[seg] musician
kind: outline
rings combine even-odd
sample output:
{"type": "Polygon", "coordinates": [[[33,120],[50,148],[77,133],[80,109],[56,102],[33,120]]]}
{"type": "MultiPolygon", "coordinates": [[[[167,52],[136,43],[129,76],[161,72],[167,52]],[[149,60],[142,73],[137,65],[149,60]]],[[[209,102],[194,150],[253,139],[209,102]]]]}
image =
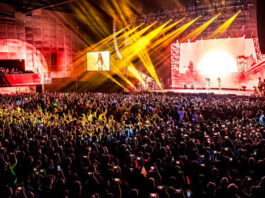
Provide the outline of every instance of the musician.
{"type": "Polygon", "coordinates": [[[217,78],[217,79],[219,90],[221,90],[221,88],[222,82],[220,77],[217,78]]]}
{"type": "Polygon", "coordinates": [[[206,90],[210,90],[210,80],[211,82],[210,78],[205,78],[206,82],[206,90]]]}
{"type": "Polygon", "coordinates": [[[197,81],[195,77],[193,84],[194,89],[196,90],[197,88],[197,81]]]}

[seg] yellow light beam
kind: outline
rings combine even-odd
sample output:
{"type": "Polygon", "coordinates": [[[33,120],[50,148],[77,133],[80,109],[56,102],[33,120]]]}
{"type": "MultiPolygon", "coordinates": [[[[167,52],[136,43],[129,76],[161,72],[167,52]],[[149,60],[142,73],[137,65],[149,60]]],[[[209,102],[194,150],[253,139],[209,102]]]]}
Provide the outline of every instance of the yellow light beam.
{"type": "Polygon", "coordinates": [[[132,87],[136,89],[134,85],[132,85],[134,84],[130,82],[124,75],[119,68],[112,65],[112,71],[116,74],[121,78],[128,84],[132,87]]]}
{"type": "MultiPolygon", "coordinates": [[[[157,75],[153,64],[149,55],[148,50],[144,50],[144,48],[139,48],[138,55],[144,66],[152,77],[156,82],[158,86],[162,89],[160,82],[157,75]]],[[[175,31],[162,38],[161,40],[166,41],[168,41],[157,47],[160,48],[164,46],[169,42],[170,42],[182,33],[188,28],[197,20],[201,17],[200,16],[186,24],[179,28],[175,31]]],[[[162,43],[158,41],[159,42],[155,44],[162,43]]],[[[140,41],[141,43],[143,42],[141,41],[140,41]]],[[[153,46],[153,43],[152,44],[153,46]]]]}
{"type": "Polygon", "coordinates": [[[128,24],[127,20],[126,19],[125,15],[124,15],[122,10],[126,9],[128,12],[129,14],[130,10],[128,10],[126,5],[124,6],[123,7],[121,2],[121,5],[118,4],[116,0],[112,0],[112,2],[115,8],[118,13],[119,17],[120,17],[122,22],[123,22],[123,24],[127,26],[128,24]]]}
{"type": "Polygon", "coordinates": [[[168,34],[164,37],[160,38],[160,39],[153,43],[150,49],[152,51],[151,54],[158,52],[162,49],[166,47],[174,40],[178,37],[194,23],[202,16],[200,16],[185,24],[174,31],[168,34]]]}
{"type": "Polygon", "coordinates": [[[131,73],[133,77],[134,77],[144,85],[146,85],[145,81],[143,80],[139,72],[131,62],[128,66],[128,70],[130,74],[131,73]]]}
{"type": "MultiPolygon", "coordinates": [[[[174,23],[168,26],[162,30],[161,35],[162,33],[165,39],[165,37],[167,32],[175,26],[182,22],[185,18],[186,17],[183,18],[178,21],[177,21],[174,23]]],[[[153,43],[152,41],[152,46],[153,48],[162,42],[160,42],[161,38],[162,37],[155,39],[153,43]]]]}
{"type": "Polygon", "coordinates": [[[166,33],[175,26],[182,22],[185,18],[185,17],[175,22],[167,27],[166,27],[162,30],[161,34],[165,34],[166,33]]]}
{"type": "Polygon", "coordinates": [[[114,82],[125,90],[128,91],[128,89],[126,88],[119,82],[110,74],[107,72],[102,72],[102,74],[114,82]]]}
{"type": "Polygon", "coordinates": [[[116,36],[120,34],[126,29],[129,27],[125,27],[127,28],[124,28],[119,31],[115,34],[113,35],[113,34],[103,39],[97,43],[96,43],[85,49],[79,52],[74,59],[74,61],[75,61],[81,57],[81,56],[86,55],[86,53],[90,51],[95,50],[101,46],[107,43],[108,42],[110,42],[114,37],[114,35],[117,35],[116,36]]]}
{"type": "Polygon", "coordinates": [[[192,41],[196,39],[202,32],[210,26],[213,22],[214,21],[222,14],[220,13],[218,14],[211,19],[209,20],[205,23],[196,29],[192,32],[182,39],[181,38],[181,42],[184,42],[188,40],[189,38],[192,41]]]}
{"type": "MultiPolygon", "coordinates": [[[[169,22],[152,31],[146,35],[144,36],[142,36],[147,30],[155,24],[155,23],[132,35],[132,43],[130,46],[122,48],[121,50],[124,57],[124,59],[122,60],[117,59],[112,61],[112,65],[113,71],[126,81],[131,85],[131,83],[126,80],[124,75],[120,71],[127,66],[128,66],[128,62],[133,59],[133,57],[137,56],[140,49],[144,49],[148,42],[150,42],[152,38],[153,38],[159,34],[159,33],[170,21],[169,22]]],[[[155,75],[153,71],[153,75],[155,75]]]]}
{"type": "MultiPolygon", "coordinates": [[[[109,36],[100,41],[99,42],[94,44],[78,53],[75,57],[73,63],[79,62],[77,63],[79,63],[82,56],[86,57],[87,52],[95,51],[99,51],[103,49],[102,48],[107,46],[109,44],[113,45],[111,44],[113,43],[109,43],[113,40],[114,36],[113,34],[109,36]]],[[[144,24],[142,24],[125,33],[120,36],[120,37],[124,37],[124,35],[128,35],[131,34],[141,27],[144,24]]],[[[125,30],[129,28],[127,27],[126,27],[116,33],[115,35],[118,36],[125,30]]],[[[144,29],[143,33],[148,30],[151,26],[148,26],[148,27],[144,29]]],[[[114,46],[112,50],[116,50],[114,48],[114,46]]],[[[112,49],[108,50],[111,51],[111,50],[112,49]]],[[[118,38],[119,40],[119,37],[118,38]]]]}
{"type": "Polygon", "coordinates": [[[224,23],[212,33],[209,37],[209,39],[213,39],[213,38],[221,36],[230,26],[237,17],[241,12],[241,10],[239,11],[233,16],[224,23]]]}
{"type": "Polygon", "coordinates": [[[135,53],[137,54],[145,67],[150,74],[160,87],[162,87],[161,86],[153,64],[149,55],[146,51],[145,48],[151,41],[153,39],[158,35],[160,34],[163,29],[171,20],[166,23],[162,25],[156,29],[146,35],[142,37],[127,51],[126,50],[126,55],[128,52],[128,57],[131,58],[135,55],[135,53]],[[130,52],[130,56],[129,54],[130,52]]]}
{"type": "MultiPolygon", "coordinates": [[[[123,43],[122,42],[125,36],[128,35],[132,34],[130,37],[130,46],[132,47],[135,43],[135,42],[139,40],[140,37],[144,34],[153,26],[158,22],[155,22],[150,25],[139,31],[133,34],[132,33],[134,32],[132,32],[133,30],[130,31],[130,34],[128,33],[127,35],[126,33],[117,38],[118,46],[120,50],[121,51],[122,51],[122,47],[123,43]]],[[[111,45],[108,46],[108,50],[112,52],[115,52],[115,47],[112,43],[108,43],[111,45]]]]}
{"type": "MultiPolygon", "coordinates": [[[[117,37],[118,48],[120,49],[124,44],[124,42],[123,42],[126,36],[132,36],[134,32],[135,32],[144,24],[142,24],[133,29],[128,31],[117,37]]],[[[108,50],[111,51],[115,52],[115,46],[113,45],[114,44],[109,42],[108,45],[108,50]]],[[[136,32],[139,33],[138,36],[139,38],[141,33],[142,34],[150,28],[149,26],[146,30],[145,28],[144,31],[140,32],[142,33],[136,32]]]]}
{"type": "Polygon", "coordinates": [[[162,87],[159,79],[156,72],[155,68],[149,55],[146,50],[141,50],[143,51],[139,53],[139,57],[141,61],[142,61],[144,66],[155,81],[160,88],[161,90],[162,88],[162,87]]]}
{"type": "Polygon", "coordinates": [[[167,24],[166,22],[165,24],[147,34],[148,35],[142,36],[140,36],[144,33],[153,25],[147,27],[148,29],[146,30],[144,28],[144,32],[142,32],[143,30],[135,34],[131,37],[131,39],[133,43],[129,46],[125,48],[120,49],[122,56],[123,54],[125,65],[129,62],[131,62],[132,59],[137,56],[140,51],[140,50],[144,49],[151,40],[152,39],[164,28],[167,24]]]}
{"type": "MultiPolygon", "coordinates": [[[[106,50],[111,52],[111,54],[115,52],[116,51],[112,41],[113,41],[114,37],[113,35],[112,37],[111,37],[105,41],[104,42],[100,42],[97,46],[92,46],[86,49],[86,51],[102,51],[106,50]]],[[[143,24],[140,25],[130,30],[129,31],[122,34],[119,34],[117,37],[117,42],[120,43],[118,42],[125,38],[125,36],[127,36],[131,34],[141,27],[143,24]]]]}
{"type": "MultiPolygon", "coordinates": [[[[133,35],[135,39],[139,40],[139,39],[141,36],[142,35],[150,29],[153,25],[157,23],[158,22],[154,22],[154,23],[146,27],[138,32],[134,34],[133,35]]],[[[113,69],[115,66],[115,65],[119,65],[119,69],[123,69],[126,65],[126,60],[121,61],[119,60],[113,60],[112,55],[111,60],[112,58],[111,63],[113,67],[114,65],[113,69]]],[[[79,65],[83,62],[85,62],[86,58],[86,54],[84,54],[84,55],[78,58],[74,63],[74,64],[78,66],[79,65]]],[[[111,52],[111,54],[115,53],[115,51],[114,47],[112,47],[111,52]]],[[[86,76],[82,76],[84,77],[81,77],[81,80],[86,78],[86,76]]],[[[110,45],[114,46],[112,44],[110,45]]],[[[95,48],[94,49],[95,51],[95,48]]]]}
{"type": "Polygon", "coordinates": [[[79,6],[75,9],[74,9],[77,14],[78,14],[80,19],[85,23],[85,22],[91,26],[92,27],[91,30],[92,31],[103,38],[110,33],[108,32],[107,28],[107,24],[103,19],[102,13],[94,7],[87,1],[81,1],[77,3],[76,6],[79,6]]]}

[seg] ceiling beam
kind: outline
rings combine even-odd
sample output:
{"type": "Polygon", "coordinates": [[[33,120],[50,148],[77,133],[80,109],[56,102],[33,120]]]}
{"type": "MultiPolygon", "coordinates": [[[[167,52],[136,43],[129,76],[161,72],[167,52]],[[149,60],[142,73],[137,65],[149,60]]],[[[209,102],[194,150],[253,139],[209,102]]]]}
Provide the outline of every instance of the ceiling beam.
{"type": "Polygon", "coordinates": [[[35,10],[43,9],[52,8],[58,6],[67,4],[76,1],[74,0],[63,0],[65,1],[58,2],[51,4],[47,5],[46,3],[46,5],[35,7],[37,8],[28,9],[24,12],[29,13],[35,10]]]}

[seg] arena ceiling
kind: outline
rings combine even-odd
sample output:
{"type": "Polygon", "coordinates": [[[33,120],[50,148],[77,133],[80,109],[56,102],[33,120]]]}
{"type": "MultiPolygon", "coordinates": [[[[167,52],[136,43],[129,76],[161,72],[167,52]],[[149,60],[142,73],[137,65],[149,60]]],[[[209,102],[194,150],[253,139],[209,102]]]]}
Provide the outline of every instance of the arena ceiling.
{"type": "MultiPolygon", "coordinates": [[[[98,6],[103,3],[104,0],[0,0],[1,3],[5,3],[13,6],[18,10],[25,12],[29,12],[38,9],[47,9],[60,11],[65,12],[73,12],[72,8],[75,3],[79,3],[83,1],[86,1],[95,6],[98,6]]],[[[133,4],[141,7],[144,13],[149,12],[154,12],[158,11],[162,9],[173,9],[176,7],[185,7],[202,4],[207,3],[230,1],[237,2],[237,0],[130,0],[134,3],[133,4]]],[[[118,2],[123,0],[116,0],[118,2]]],[[[244,0],[247,1],[253,1],[251,0],[244,0]]]]}
{"type": "Polygon", "coordinates": [[[69,12],[72,10],[70,8],[69,10],[69,5],[66,5],[71,3],[75,0],[1,0],[0,2],[3,3],[7,4],[12,6],[18,10],[24,12],[29,12],[38,9],[54,9],[56,6],[56,10],[60,11],[69,12]]]}
{"type": "MultiPolygon", "coordinates": [[[[68,12],[72,12],[71,7],[72,3],[77,2],[84,1],[82,0],[1,0],[0,3],[5,3],[14,7],[18,10],[25,12],[29,12],[33,10],[40,9],[53,9],[59,11],[68,12]]],[[[157,11],[158,9],[165,8],[171,8],[175,6],[186,6],[187,4],[196,2],[198,0],[134,0],[134,2],[142,6],[143,10],[144,11],[148,12],[153,11],[157,11]]],[[[95,4],[100,4],[100,0],[91,0],[88,2],[95,4]]]]}

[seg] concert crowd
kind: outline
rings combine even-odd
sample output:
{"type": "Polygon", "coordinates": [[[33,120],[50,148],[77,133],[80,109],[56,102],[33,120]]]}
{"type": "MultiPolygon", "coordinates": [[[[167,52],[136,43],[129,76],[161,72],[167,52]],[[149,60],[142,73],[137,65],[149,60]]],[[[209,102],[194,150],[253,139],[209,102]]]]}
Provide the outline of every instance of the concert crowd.
{"type": "Polygon", "coordinates": [[[120,198],[124,197],[133,198],[176,198],[202,197],[207,198],[214,197],[218,198],[229,197],[255,198],[264,197],[265,189],[265,160],[264,101],[245,97],[219,96],[185,96],[141,94],[134,95],[126,94],[78,93],[45,93],[39,94],[8,96],[0,96],[0,197],[44,198],[53,197],[85,198],[89,197],[98,198],[120,198]]]}

